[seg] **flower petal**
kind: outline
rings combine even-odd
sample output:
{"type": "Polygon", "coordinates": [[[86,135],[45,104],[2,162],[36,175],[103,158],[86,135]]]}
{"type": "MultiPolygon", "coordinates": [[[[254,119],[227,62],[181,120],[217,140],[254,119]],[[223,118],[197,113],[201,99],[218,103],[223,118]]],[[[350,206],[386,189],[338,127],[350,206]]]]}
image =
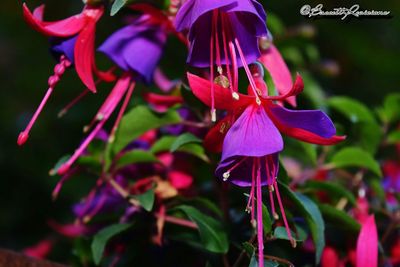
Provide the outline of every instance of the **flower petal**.
{"type": "Polygon", "coordinates": [[[321,258],[321,267],[338,267],[340,262],[338,254],[334,248],[326,246],[323,251],[321,258]]]}
{"type": "MultiPolygon", "coordinates": [[[[227,89],[220,86],[214,83],[214,87],[215,107],[217,109],[230,110],[239,109],[244,107],[254,102],[255,102],[255,97],[247,96],[239,93],[239,100],[233,99],[231,92],[227,89]]],[[[211,82],[196,75],[195,75],[188,72],[187,75],[190,87],[194,95],[206,105],[211,106],[211,82]]]]}
{"type": "Polygon", "coordinates": [[[75,68],[78,75],[87,88],[93,92],[96,92],[96,88],[93,76],[93,66],[95,65],[94,61],[95,37],[95,33],[96,21],[92,19],[81,32],[78,36],[75,47],[74,56],[75,68]]]}
{"type": "Polygon", "coordinates": [[[238,156],[261,157],[281,151],[283,148],[283,141],[280,133],[266,113],[262,106],[251,105],[247,107],[240,117],[236,121],[229,130],[224,140],[223,146],[222,161],[231,157],[238,156]]]}
{"type": "Polygon", "coordinates": [[[40,18],[43,14],[43,10],[44,6],[40,6],[38,10],[32,14],[25,3],[23,5],[23,16],[26,21],[32,28],[41,33],[48,36],[63,37],[68,37],[76,34],[82,30],[87,23],[86,16],[81,14],[75,15],[63,20],[52,22],[43,22],[40,18]]]}
{"type": "Polygon", "coordinates": [[[217,122],[209,131],[204,139],[203,143],[205,148],[209,151],[215,153],[219,153],[222,151],[222,147],[225,136],[231,126],[234,122],[235,118],[234,119],[234,115],[227,115],[227,116],[217,122]]]}
{"type": "Polygon", "coordinates": [[[193,182],[193,177],[190,175],[184,172],[180,171],[173,171],[175,170],[168,172],[168,179],[174,188],[179,189],[177,190],[185,189],[189,187],[190,187],[193,182]]]}
{"type": "Polygon", "coordinates": [[[323,145],[328,145],[335,144],[344,140],[346,136],[335,136],[336,131],[335,127],[329,117],[321,111],[315,110],[307,110],[297,111],[289,110],[274,104],[269,104],[265,109],[266,111],[280,131],[287,135],[300,140],[311,143],[323,145]]]}
{"type": "Polygon", "coordinates": [[[358,237],[356,253],[357,257],[356,263],[356,267],[378,267],[378,239],[377,228],[375,222],[374,215],[371,215],[364,223],[362,226],[358,237]]]}
{"type": "MultiPolygon", "coordinates": [[[[291,74],[286,64],[281,55],[275,46],[271,44],[270,48],[262,52],[262,54],[259,60],[265,67],[267,69],[271,76],[275,86],[277,89],[280,95],[284,95],[288,93],[292,89],[293,85],[291,74]]],[[[295,107],[296,105],[296,98],[293,96],[285,100],[290,104],[295,107]]]]}

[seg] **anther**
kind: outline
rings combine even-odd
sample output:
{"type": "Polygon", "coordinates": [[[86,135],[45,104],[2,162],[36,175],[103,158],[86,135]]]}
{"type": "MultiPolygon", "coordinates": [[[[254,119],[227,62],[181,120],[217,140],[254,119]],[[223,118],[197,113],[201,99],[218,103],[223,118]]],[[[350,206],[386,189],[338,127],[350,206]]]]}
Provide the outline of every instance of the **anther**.
{"type": "Polygon", "coordinates": [[[268,185],[268,188],[269,192],[274,192],[274,188],[273,185],[268,185]]]}
{"type": "Polygon", "coordinates": [[[279,219],[279,215],[275,212],[273,213],[273,217],[276,221],[277,220],[279,219]]]}
{"type": "Polygon", "coordinates": [[[238,93],[237,92],[233,92],[232,94],[232,98],[236,100],[240,100],[238,99],[240,98],[238,93]]]}
{"type": "Polygon", "coordinates": [[[223,181],[227,181],[228,180],[230,176],[230,172],[228,171],[224,173],[223,174],[223,181]]]}
{"type": "Polygon", "coordinates": [[[230,176],[230,172],[228,171],[224,173],[223,174],[223,181],[227,181],[228,180],[230,176]]]}
{"type": "Polygon", "coordinates": [[[257,227],[257,223],[256,220],[252,219],[250,223],[251,223],[252,227],[255,228],[257,227]]]}
{"type": "Polygon", "coordinates": [[[211,111],[211,120],[212,122],[216,122],[216,111],[217,110],[213,109],[211,111]]]}
{"type": "Polygon", "coordinates": [[[223,74],[223,70],[221,66],[219,66],[217,67],[217,71],[221,76],[223,74]]]}
{"type": "Polygon", "coordinates": [[[257,97],[256,100],[257,105],[261,105],[261,101],[259,97],[257,97]]]}
{"type": "Polygon", "coordinates": [[[98,113],[96,116],[96,120],[99,121],[103,120],[104,118],[104,114],[102,113],[98,113]]]}
{"type": "Polygon", "coordinates": [[[291,238],[290,242],[293,248],[296,248],[297,244],[296,240],[292,239],[291,238]]]}

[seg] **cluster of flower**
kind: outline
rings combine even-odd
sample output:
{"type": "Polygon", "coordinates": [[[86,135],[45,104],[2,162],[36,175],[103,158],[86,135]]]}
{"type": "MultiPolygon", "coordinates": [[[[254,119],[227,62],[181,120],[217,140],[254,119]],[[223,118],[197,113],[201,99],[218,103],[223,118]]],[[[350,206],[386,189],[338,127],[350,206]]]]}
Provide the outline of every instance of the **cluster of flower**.
{"type": "MultiPolygon", "coordinates": [[[[304,84],[300,74],[293,81],[289,71],[278,50],[273,44],[273,39],[266,26],[266,14],[262,6],[256,1],[226,0],[222,1],[208,0],[188,0],[183,3],[173,1],[167,13],[145,4],[135,4],[127,7],[142,15],[137,16],[126,26],[113,33],[97,50],[112,60],[116,66],[103,73],[95,65],[95,36],[96,24],[103,15],[104,7],[103,3],[86,4],[81,13],[60,21],[48,22],[43,20],[44,6],[40,6],[32,12],[23,4],[24,17],[32,28],[50,38],[52,52],[59,62],[48,82],[49,88],[44,98],[27,127],[18,138],[18,145],[24,144],[34,123],[64,72],[69,66],[74,69],[87,89],[63,110],[63,114],[87,93],[96,92],[96,85],[100,82],[115,82],[114,86],[88,127],[84,131],[91,131],[75,152],[57,171],[63,177],[54,192],[56,196],[64,181],[74,173],[73,165],[81,155],[87,155],[87,147],[95,138],[113,143],[120,122],[132,95],[137,82],[148,84],[154,80],[160,88],[167,93],[177,84],[166,79],[158,66],[168,35],[174,36],[188,47],[187,63],[201,72],[203,77],[191,73],[187,74],[188,83],[194,95],[210,108],[210,120],[215,123],[206,136],[204,142],[205,148],[212,152],[222,152],[222,157],[215,173],[218,178],[241,187],[250,187],[247,209],[257,230],[259,266],[263,266],[263,245],[262,186],[268,187],[273,216],[278,219],[274,202],[276,197],[287,233],[294,248],[297,242],[292,237],[284,210],[277,182],[278,170],[278,157],[284,146],[282,134],[310,143],[322,145],[332,145],[344,140],[344,136],[337,136],[335,127],[327,115],[319,110],[289,110],[284,107],[285,103],[296,107],[296,96],[302,92],[304,84]],[[108,135],[103,126],[121,103],[114,126],[108,135]],[[264,78],[264,67],[272,77],[277,93],[268,88],[264,78]],[[239,72],[244,69],[245,81],[239,81],[239,72]],[[247,90],[240,90],[240,84],[248,84],[247,90]],[[121,74],[116,74],[119,68],[121,74]]],[[[157,196],[163,199],[176,195],[177,190],[188,190],[193,180],[187,169],[183,170],[178,167],[184,165],[185,157],[176,158],[171,154],[160,154],[157,159],[167,165],[166,180],[161,180],[153,174],[161,172],[154,163],[151,170],[147,169],[148,175],[126,191],[126,177],[117,171],[113,177],[101,177],[96,187],[82,203],[76,206],[75,213],[80,221],[87,222],[101,210],[119,208],[124,197],[144,192],[156,185],[157,196]]],[[[163,110],[184,100],[178,96],[147,93],[147,101],[163,110]]],[[[158,132],[151,131],[130,144],[128,150],[135,148],[148,149],[158,132]]],[[[168,218],[165,214],[165,207],[161,204],[157,207],[159,219],[157,241],[161,243],[162,225],[168,218]]],[[[128,199],[134,204],[127,209],[121,221],[125,221],[138,209],[134,199],[128,199]]],[[[68,235],[77,235],[89,230],[85,228],[63,230],[68,235]]],[[[140,172],[134,165],[123,171],[131,177],[140,172]]],[[[187,116],[187,110],[180,110],[181,116],[187,116]]],[[[168,130],[182,132],[174,128],[168,130]]]]}

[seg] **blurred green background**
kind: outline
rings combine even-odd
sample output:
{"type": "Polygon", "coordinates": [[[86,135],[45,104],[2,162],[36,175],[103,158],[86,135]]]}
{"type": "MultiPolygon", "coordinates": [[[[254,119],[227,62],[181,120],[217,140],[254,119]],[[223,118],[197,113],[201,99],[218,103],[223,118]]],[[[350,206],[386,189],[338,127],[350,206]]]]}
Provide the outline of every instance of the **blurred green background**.
{"type": "MultiPolygon", "coordinates": [[[[46,90],[47,79],[52,73],[55,62],[48,52],[48,42],[44,37],[29,28],[24,22],[21,15],[22,1],[5,0],[0,5],[0,61],[1,107],[0,166],[1,170],[0,187],[0,247],[16,250],[32,245],[47,235],[50,231],[46,221],[52,218],[65,222],[71,219],[70,206],[87,192],[88,182],[77,178],[66,184],[58,200],[53,202],[51,198],[51,192],[57,181],[57,177],[50,177],[48,173],[58,158],[67,153],[72,152],[82,137],[82,127],[89,122],[103,98],[102,93],[87,98],[62,119],[57,119],[58,111],[84,88],[72,71],[66,73],[34,128],[27,144],[21,148],[17,146],[16,141],[18,134],[25,126],[46,90]]],[[[396,0],[384,0],[380,1],[364,0],[350,3],[346,1],[297,1],[263,0],[266,10],[278,16],[289,30],[297,29],[301,25],[308,25],[315,28],[316,34],[312,42],[316,45],[323,63],[332,67],[338,66],[339,72],[334,76],[323,75],[320,61],[314,63],[298,61],[295,53],[289,51],[292,58],[288,61],[309,69],[328,94],[337,95],[346,95],[360,100],[372,108],[378,105],[387,93],[399,91],[400,73],[400,2],[396,0]],[[352,19],[344,21],[337,19],[308,19],[299,14],[300,7],[305,4],[313,6],[321,2],[328,8],[343,6],[349,7],[354,3],[360,4],[363,9],[390,10],[393,18],[385,19],[352,19]]],[[[35,1],[28,1],[27,5],[32,8],[42,3],[47,4],[46,19],[52,20],[65,17],[79,11],[81,7],[81,0],[35,1]]],[[[98,43],[111,33],[116,20],[105,18],[99,26],[98,43]]],[[[280,41],[281,36],[276,39],[278,46],[280,41]]]]}

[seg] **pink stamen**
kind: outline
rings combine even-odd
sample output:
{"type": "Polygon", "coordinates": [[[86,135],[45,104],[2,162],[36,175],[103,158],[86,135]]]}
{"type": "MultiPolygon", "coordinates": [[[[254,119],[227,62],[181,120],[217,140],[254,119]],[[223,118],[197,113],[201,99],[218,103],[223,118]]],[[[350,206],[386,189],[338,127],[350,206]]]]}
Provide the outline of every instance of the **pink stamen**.
{"type": "Polygon", "coordinates": [[[243,64],[243,66],[245,70],[246,74],[248,78],[254,94],[255,95],[257,99],[259,99],[257,91],[257,87],[252,76],[246,61],[242,50],[238,41],[236,37],[235,39],[235,43],[238,50],[239,55],[243,64]]]}
{"type": "Polygon", "coordinates": [[[257,191],[257,229],[258,249],[258,266],[260,267],[264,267],[264,254],[263,249],[264,251],[263,234],[263,230],[262,209],[262,190],[260,170],[261,167],[259,158],[257,158],[257,179],[256,183],[257,191]]]}
{"type": "Polygon", "coordinates": [[[19,135],[17,142],[17,144],[21,146],[22,145],[26,142],[29,137],[29,134],[33,126],[54,90],[55,87],[64,73],[66,68],[70,66],[72,64],[71,63],[65,56],[61,56],[60,61],[55,67],[54,70],[54,75],[50,76],[48,80],[48,85],[49,87],[46,93],[30,121],[24,131],[22,131],[19,135]]]}
{"type": "Polygon", "coordinates": [[[110,135],[109,140],[109,142],[113,142],[115,137],[115,135],[121,120],[129,103],[133,92],[135,87],[135,82],[132,82],[126,94],[124,101],[118,114],[110,135]]]}
{"type": "Polygon", "coordinates": [[[282,216],[287,234],[291,243],[293,247],[296,247],[296,242],[293,238],[291,234],[291,233],[287,220],[283,205],[280,194],[278,186],[276,180],[274,184],[275,188],[276,194],[281,211],[282,216]]]}
{"type": "Polygon", "coordinates": [[[273,184],[274,184],[273,178],[270,174],[269,169],[269,157],[267,157],[266,160],[266,164],[267,182],[269,190],[269,196],[270,200],[271,210],[273,216],[276,220],[280,218],[276,212],[274,200],[273,194],[274,190],[273,184]]]}
{"type": "Polygon", "coordinates": [[[232,94],[233,92],[233,82],[231,73],[230,69],[229,65],[230,66],[227,44],[227,40],[226,31],[225,27],[227,27],[226,24],[226,18],[225,20],[226,15],[225,14],[221,14],[222,26],[222,30],[224,54],[225,56],[227,73],[230,86],[229,87],[231,91],[232,94]]]}
{"type": "Polygon", "coordinates": [[[223,174],[223,179],[224,181],[228,180],[229,176],[230,176],[230,172],[234,170],[236,168],[247,159],[247,157],[243,157],[243,158],[230,168],[223,174]]]}
{"type": "MultiPolygon", "coordinates": [[[[211,93],[211,121],[215,122],[216,120],[215,100],[215,95],[214,97],[215,92],[214,83],[214,33],[214,26],[212,25],[210,41],[210,73],[211,93]]],[[[213,20],[212,24],[214,24],[214,19],[216,12],[216,10],[214,10],[213,16],[213,20]]]]}
{"type": "Polygon", "coordinates": [[[76,97],[70,102],[58,113],[58,117],[61,118],[63,116],[74,106],[87,95],[90,91],[91,90],[86,89],[76,97]]]}
{"type": "Polygon", "coordinates": [[[232,60],[233,78],[234,82],[233,90],[236,92],[238,92],[238,70],[237,63],[236,50],[233,43],[231,42],[229,42],[229,46],[232,60]]]}
{"type": "MultiPolygon", "coordinates": [[[[215,36],[215,41],[216,55],[216,59],[218,68],[222,68],[221,67],[221,58],[219,42],[218,29],[218,14],[219,14],[218,10],[214,10],[213,13],[213,29],[215,36]]],[[[220,71],[219,69],[217,70],[220,71]]]]}

